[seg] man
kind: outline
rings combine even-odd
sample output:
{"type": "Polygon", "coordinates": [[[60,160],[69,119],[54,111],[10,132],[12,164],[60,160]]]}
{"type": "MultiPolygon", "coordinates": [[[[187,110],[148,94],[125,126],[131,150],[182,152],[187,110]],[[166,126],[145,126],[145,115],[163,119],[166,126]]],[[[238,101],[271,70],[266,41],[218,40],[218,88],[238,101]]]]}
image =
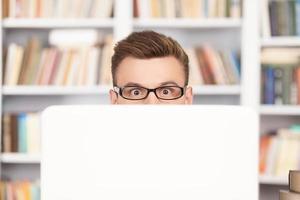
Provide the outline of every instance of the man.
{"type": "Polygon", "coordinates": [[[112,76],[114,89],[110,91],[110,99],[112,104],[192,104],[193,98],[192,88],[188,87],[189,69],[189,62],[188,57],[180,45],[173,39],[162,34],[157,33],[153,31],[143,31],[141,32],[135,32],[131,34],[126,38],[117,43],[114,49],[114,54],[112,57],[112,76]]]}

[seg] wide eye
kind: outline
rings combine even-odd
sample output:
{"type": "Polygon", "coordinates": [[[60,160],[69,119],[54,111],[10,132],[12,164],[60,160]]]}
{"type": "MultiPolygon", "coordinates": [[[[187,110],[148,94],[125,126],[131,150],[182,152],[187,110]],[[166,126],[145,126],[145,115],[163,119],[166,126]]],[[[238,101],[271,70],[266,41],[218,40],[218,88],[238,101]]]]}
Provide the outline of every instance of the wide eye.
{"type": "Polygon", "coordinates": [[[130,93],[132,96],[137,96],[141,94],[141,90],[139,89],[132,89],[130,93]]]}
{"type": "Polygon", "coordinates": [[[122,94],[125,98],[132,99],[140,99],[144,98],[147,94],[147,89],[140,87],[135,87],[127,86],[129,87],[124,87],[122,93],[122,94]]]}
{"type": "Polygon", "coordinates": [[[163,88],[161,92],[163,95],[167,95],[171,94],[172,91],[168,88],[164,88],[164,90],[163,88]]]}
{"type": "Polygon", "coordinates": [[[180,87],[174,86],[164,86],[166,87],[162,87],[158,88],[157,92],[157,96],[158,94],[159,98],[164,99],[171,99],[180,98],[178,97],[182,96],[182,91],[180,87]]]}

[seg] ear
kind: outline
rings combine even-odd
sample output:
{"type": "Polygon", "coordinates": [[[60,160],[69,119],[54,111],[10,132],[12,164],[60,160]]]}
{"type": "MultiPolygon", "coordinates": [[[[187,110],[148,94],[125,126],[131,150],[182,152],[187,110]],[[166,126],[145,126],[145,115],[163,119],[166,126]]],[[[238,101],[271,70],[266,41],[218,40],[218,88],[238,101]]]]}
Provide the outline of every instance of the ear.
{"type": "Polygon", "coordinates": [[[185,93],[185,104],[192,104],[193,102],[193,92],[192,87],[187,87],[185,93]]]}
{"type": "Polygon", "coordinates": [[[118,94],[114,91],[112,89],[109,91],[111,104],[117,104],[118,94]]]}

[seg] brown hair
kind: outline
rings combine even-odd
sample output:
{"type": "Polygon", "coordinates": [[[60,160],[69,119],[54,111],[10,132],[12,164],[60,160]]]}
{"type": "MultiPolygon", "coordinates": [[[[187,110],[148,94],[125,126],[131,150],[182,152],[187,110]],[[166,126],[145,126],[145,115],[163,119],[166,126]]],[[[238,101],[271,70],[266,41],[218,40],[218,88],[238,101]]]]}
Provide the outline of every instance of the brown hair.
{"type": "Polygon", "coordinates": [[[128,37],[123,40],[119,41],[114,48],[114,54],[111,61],[112,65],[111,71],[112,71],[113,84],[116,85],[116,72],[119,65],[125,57],[132,57],[140,59],[147,59],[159,57],[173,56],[183,65],[185,77],[185,85],[189,84],[188,83],[189,75],[189,60],[187,55],[183,49],[178,42],[171,38],[159,33],[152,31],[143,31],[139,32],[135,32],[131,33],[128,37]]]}

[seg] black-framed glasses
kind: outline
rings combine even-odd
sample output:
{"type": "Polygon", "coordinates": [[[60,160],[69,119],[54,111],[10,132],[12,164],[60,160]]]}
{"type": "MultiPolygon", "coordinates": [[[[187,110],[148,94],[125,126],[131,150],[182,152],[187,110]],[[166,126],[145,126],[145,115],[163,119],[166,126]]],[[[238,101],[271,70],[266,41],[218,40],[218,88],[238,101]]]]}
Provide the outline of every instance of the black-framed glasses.
{"type": "Polygon", "coordinates": [[[174,100],[180,98],[184,95],[184,90],[185,88],[177,86],[163,86],[152,89],[147,88],[139,86],[128,86],[122,87],[114,86],[114,89],[119,95],[125,99],[132,100],[142,100],[147,98],[150,92],[154,92],[155,96],[159,99],[164,100],[174,100]]]}

